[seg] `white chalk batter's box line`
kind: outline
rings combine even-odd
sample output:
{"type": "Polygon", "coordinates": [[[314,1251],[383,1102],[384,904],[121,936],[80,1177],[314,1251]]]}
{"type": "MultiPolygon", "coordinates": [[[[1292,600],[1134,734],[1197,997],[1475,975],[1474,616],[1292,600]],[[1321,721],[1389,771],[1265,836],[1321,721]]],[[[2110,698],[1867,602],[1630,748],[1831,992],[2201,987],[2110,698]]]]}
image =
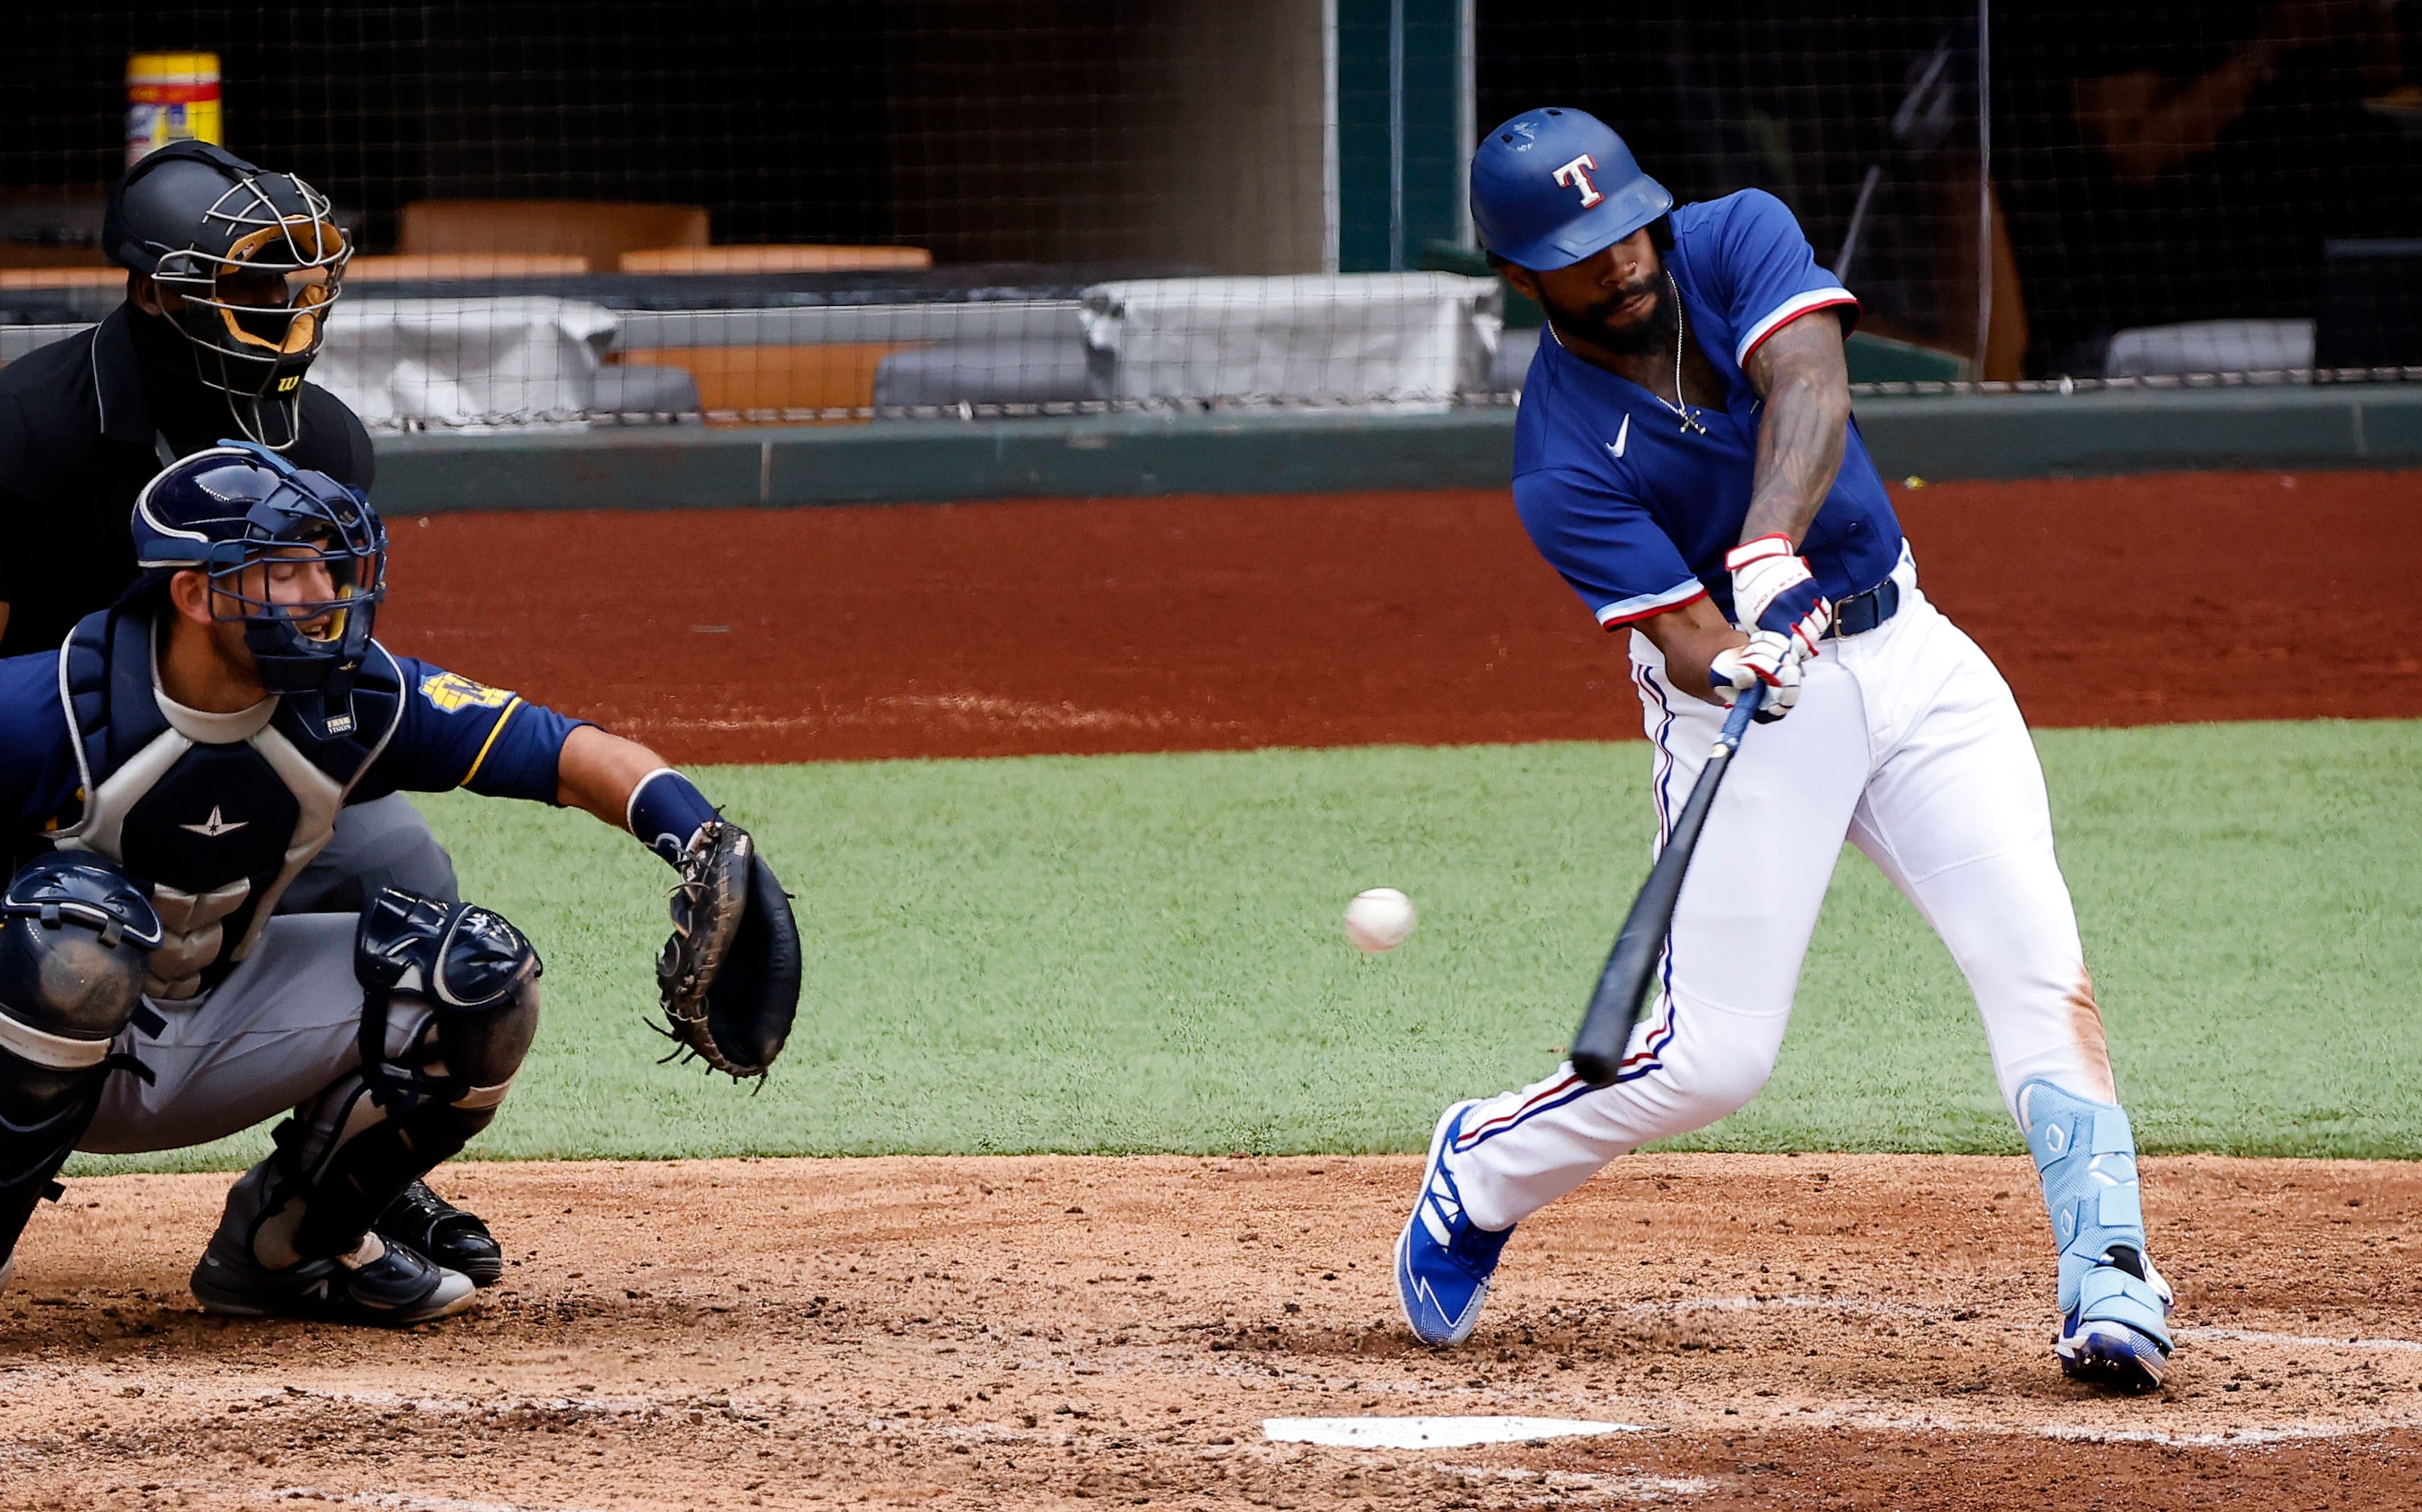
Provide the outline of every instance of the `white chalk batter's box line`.
{"type": "MultiPolygon", "coordinates": [[[[1275,1418],[1263,1421],[1264,1437],[1269,1442],[1363,1451],[1422,1452],[1489,1445],[1536,1444],[1554,1440],[1679,1431],[1661,1425],[1516,1416],[1275,1418]]],[[[1950,1437],[2034,1437],[2064,1441],[2146,1443],[2172,1447],[2247,1448],[2283,1442],[2360,1437],[2422,1426],[2422,1419],[2378,1419],[2335,1424],[2304,1424],[2191,1430],[2108,1427],[2081,1425],[1951,1421],[1825,1410],[1764,1425],[1745,1420],[1741,1428],[1821,1426],[1950,1437]]]]}
{"type": "Polygon", "coordinates": [[[2358,1336],[2339,1338],[2225,1328],[2177,1329],[2176,1335],[2181,1341],[2232,1341],[2310,1348],[2345,1349],[2422,1353],[2422,1341],[2358,1336]]]}
{"type": "Polygon", "coordinates": [[[313,1499],[341,1505],[387,1509],[391,1512],[603,1512],[599,1508],[552,1506],[395,1492],[343,1493],[301,1487],[279,1488],[276,1496],[291,1499],[313,1499]]]}

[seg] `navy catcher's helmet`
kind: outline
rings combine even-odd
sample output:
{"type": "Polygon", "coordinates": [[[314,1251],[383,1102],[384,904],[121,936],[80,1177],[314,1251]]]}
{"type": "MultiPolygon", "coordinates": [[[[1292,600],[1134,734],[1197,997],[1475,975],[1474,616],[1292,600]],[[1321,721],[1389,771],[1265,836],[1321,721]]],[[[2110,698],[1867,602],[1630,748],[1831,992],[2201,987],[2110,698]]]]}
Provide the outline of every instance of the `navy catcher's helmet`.
{"type": "Polygon", "coordinates": [[[148,954],[163,941],[163,925],[144,891],[108,858],[81,851],[53,851],[27,863],[0,890],[0,1015],[48,1037],[8,1047],[32,1060],[47,1049],[52,1063],[62,1056],[96,1064],[133,1009],[146,979],[148,954]]]}
{"type": "Polygon", "coordinates": [[[1562,107],[1531,110],[1507,120],[1481,140],[1470,169],[1472,213],[1484,247],[1507,261],[1540,273],[1573,265],[1623,240],[1667,213],[1675,203],[1673,194],[1644,173],[1618,134],[1597,118],[1582,111],[1562,107]]]}
{"type": "Polygon", "coordinates": [[[228,395],[238,424],[251,440],[282,448],[294,441],[302,379],[322,343],[324,313],[338,296],[352,248],[326,198],[295,175],[264,171],[213,144],[185,139],[143,158],[114,186],[105,210],[102,244],[113,262],[151,277],[162,291],[180,297],[167,318],[193,347],[198,381],[228,395]],[[243,299],[230,297],[229,280],[255,283],[243,299]]]}
{"type": "Polygon", "coordinates": [[[225,440],[220,446],[180,460],[153,478],[136,497],[131,523],[140,575],[126,597],[149,593],[180,570],[199,570],[210,577],[213,619],[242,622],[264,687],[278,694],[318,693],[330,718],[349,715],[352,681],[370,647],[376,606],[385,596],[385,531],[366,497],[317,471],[300,469],[267,447],[225,440]]]}

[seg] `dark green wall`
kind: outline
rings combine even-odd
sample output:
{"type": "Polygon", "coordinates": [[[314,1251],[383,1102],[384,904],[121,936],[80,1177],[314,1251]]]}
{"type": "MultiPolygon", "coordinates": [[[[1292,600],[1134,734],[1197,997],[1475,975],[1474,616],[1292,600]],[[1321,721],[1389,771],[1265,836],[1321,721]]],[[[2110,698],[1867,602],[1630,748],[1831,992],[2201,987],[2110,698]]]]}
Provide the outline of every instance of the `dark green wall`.
{"type": "MultiPolygon", "coordinates": [[[[1152,414],[971,422],[889,421],[867,425],[747,430],[685,426],[505,436],[427,433],[378,441],[378,503],[391,518],[452,509],[734,507],[1093,496],[1505,486],[1512,460],[1514,409],[1465,408],[1434,415],[1304,411],[1249,416],[1152,414]]],[[[1886,477],[1935,480],[2251,467],[2411,467],[2422,465],[2422,385],[2380,385],[1860,400],[1855,412],[1869,449],[1886,477]]]]}
{"type": "Polygon", "coordinates": [[[1408,270],[1421,267],[1423,243],[1456,240],[1463,234],[1458,191],[1464,125],[1458,118],[1458,0],[1337,0],[1339,266],[1341,272],[1408,270]],[[1402,230],[1392,228],[1392,14],[1402,15],[1402,230]]]}

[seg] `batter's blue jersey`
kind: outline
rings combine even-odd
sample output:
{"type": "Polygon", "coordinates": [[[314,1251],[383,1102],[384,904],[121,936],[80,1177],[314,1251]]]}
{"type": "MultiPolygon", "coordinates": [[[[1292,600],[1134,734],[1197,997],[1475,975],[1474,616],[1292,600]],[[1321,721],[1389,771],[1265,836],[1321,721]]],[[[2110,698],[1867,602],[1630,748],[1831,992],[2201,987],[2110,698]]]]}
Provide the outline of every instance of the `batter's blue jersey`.
{"type": "MultiPolygon", "coordinates": [[[[1569,354],[1548,332],[1529,370],[1518,416],[1513,489],[1520,516],[1535,545],[1609,629],[1673,609],[1705,594],[1731,618],[1731,591],[1722,558],[1738,541],[1751,499],[1762,402],[1742,370],[1756,347],[1782,325],[1814,310],[1835,307],[1847,329],[1858,314],[1855,298],[1820,266],[1788,209],[1769,193],[1749,190],[1672,212],[1673,246],[1665,257],[1680,294],[1686,324],[1723,384],[1725,412],[1695,411],[1707,432],[1685,432],[1671,408],[1641,386],[1569,354]]],[[[1853,421],[1848,427],[1840,472],[1801,544],[1819,589],[1834,601],[1877,587],[1899,562],[1903,537],[1883,485],[1853,421]]]]}

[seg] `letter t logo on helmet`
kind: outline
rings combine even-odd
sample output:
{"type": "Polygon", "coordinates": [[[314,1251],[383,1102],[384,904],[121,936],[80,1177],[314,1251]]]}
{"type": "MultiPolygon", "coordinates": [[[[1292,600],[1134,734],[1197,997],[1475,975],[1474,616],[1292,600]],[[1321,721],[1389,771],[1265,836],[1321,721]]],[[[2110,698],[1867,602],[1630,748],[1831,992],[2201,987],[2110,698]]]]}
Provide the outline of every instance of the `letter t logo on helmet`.
{"type": "Polygon", "coordinates": [[[1571,186],[1577,184],[1581,191],[1581,207],[1586,209],[1596,206],[1605,198],[1589,179],[1588,172],[1596,170],[1598,165],[1593,155],[1583,153],[1557,168],[1552,177],[1559,185],[1571,186]]]}
{"type": "Polygon", "coordinates": [[[1540,273],[1572,266],[1639,231],[1673,209],[1674,196],[1643,170],[1619,135],[1596,118],[1574,108],[1548,107],[1525,112],[1502,123],[1480,141],[1470,167],[1471,210],[1483,245],[1504,260],[1540,273]]]}

